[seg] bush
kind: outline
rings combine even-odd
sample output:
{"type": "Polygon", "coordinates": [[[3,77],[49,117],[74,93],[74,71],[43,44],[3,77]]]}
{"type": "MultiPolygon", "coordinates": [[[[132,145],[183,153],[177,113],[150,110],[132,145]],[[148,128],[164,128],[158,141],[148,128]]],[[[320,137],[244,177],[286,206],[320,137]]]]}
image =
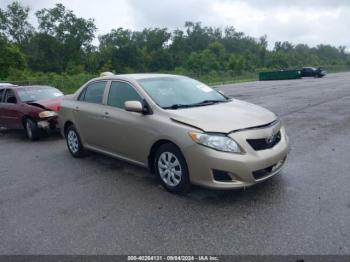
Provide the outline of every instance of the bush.
{"type": "Polygon", "coordinates": [[[47,85],[55,87],[59,89],[66,94],[72,93],[76,90],[87,81],[97,76],[86,73],[80,73],[72,75],[65,73],[59,74],[55,73],[51,73],[33,72],[26,70],[21,70],[10,68],[8,76],[5,80],[14,84],[21,85],[47,85]]]}

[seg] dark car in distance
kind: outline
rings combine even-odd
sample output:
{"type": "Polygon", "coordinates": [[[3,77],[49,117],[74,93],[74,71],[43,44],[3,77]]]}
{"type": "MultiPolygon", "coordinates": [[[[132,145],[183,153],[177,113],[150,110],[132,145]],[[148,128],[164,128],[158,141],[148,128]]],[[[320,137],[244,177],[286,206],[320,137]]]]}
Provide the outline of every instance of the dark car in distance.
{"type": "Polygon", "coordinates": [[[57,89],[49,86],[26,86],[4,85],[0,85],[0,127],[11,129],[24,129],[29,139],[34,140],[39,139],[43,131],[50,132],[57,129],[57,113],[63,93],[57,89]]]}
{"type": "Polygon", "coordinates": [[[326,72],[320,68],[308,67],[303,67],[301,71],[301,77],[317,77],[321,78],[325,76],[326,74],[326,72]]]}

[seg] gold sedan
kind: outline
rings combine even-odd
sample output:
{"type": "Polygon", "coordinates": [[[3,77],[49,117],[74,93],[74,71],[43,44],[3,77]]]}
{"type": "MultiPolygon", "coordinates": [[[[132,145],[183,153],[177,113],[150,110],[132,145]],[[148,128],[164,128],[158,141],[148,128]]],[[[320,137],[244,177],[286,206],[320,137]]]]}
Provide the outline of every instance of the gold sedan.
{"type": "Polygon", "coordinates": [[[62,100],[59,118],[62,133],[66,139],[69,151],[75,157],[82,157],[87,150],[95,151],[142,166],[147,167],[158,176],[162,185],[171,192],[183,192],[188,190],[192,184],[219,189],[229,189],[247,187],[263,181],[279,173],[286,159],[288,151],[288,138],[284,127],[275,114],[261,107],[229,97],[196,80],[182,76],[162,74],[140,74],[118,75],[107,74],[84,84],[75,94],[62,100]]]}

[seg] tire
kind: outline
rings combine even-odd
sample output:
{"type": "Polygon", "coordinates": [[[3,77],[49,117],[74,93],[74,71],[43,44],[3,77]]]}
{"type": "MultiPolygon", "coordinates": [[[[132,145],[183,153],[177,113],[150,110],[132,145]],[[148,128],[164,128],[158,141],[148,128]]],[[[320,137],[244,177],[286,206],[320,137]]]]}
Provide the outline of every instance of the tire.
{"type": "Polygon", "coordinates": [[[83,146],[79,135],[76,129],[73,125],[72,125],[68,127],[65,134],[67,145],[69,151],[73,157],[78,158],[84,157],[86,155],[86,151],[83,146]]]}
{"type": "Polygon", "coordinates": [[[160,182],[164,188],[170,192],[175,193],[184,193],[189,191],[191,185],[189,175],[187,164],[185,159],[178,147],[171,143],[167,143],[160,146],[156,152],[155,157],[154,165],[155,171],[160,182]]]}
{"type": "Polygon", "coordinates": [[[37,141],[40,137],[40,130],[37,125],[32,119],[28,118],[24,121],[24,126],[26,133],[27,137],[32,141],[37,141]]]}

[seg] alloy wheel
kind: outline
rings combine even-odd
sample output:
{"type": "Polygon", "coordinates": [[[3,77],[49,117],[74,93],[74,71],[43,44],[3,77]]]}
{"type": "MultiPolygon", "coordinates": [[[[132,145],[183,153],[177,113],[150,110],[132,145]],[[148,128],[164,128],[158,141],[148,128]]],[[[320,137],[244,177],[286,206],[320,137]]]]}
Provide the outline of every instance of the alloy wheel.
{"type": "Polygon", "coordinates": [[[68,146],[72,153],[74,154],[78,152],[79,150],[79,140],[77,135],[75,131],[73,130],[69,130],[68,135],[67,133],[67,138],[68,146]]]}
{"type": "Polygon", "coordinates": [[[173,187],[177,186],[180,182],[182,177],[182,170],[181,165],[178,159],[173,153],[169,152],[164,152],[159,156],[158,161],[158,170],[161,178],[164,182],[166,184],[173,187]]]}

